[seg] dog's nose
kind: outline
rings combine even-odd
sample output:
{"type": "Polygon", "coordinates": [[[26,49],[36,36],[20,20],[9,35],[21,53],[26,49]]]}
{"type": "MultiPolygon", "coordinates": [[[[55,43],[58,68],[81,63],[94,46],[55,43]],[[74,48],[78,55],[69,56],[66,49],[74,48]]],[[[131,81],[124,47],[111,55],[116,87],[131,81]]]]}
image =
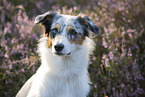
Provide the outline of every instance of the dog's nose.
{"type": "Polygon", "coordinates": [[[64,47],[64,45],[62,44],[58,44],[54,46],[55,50],[58,52],[62,51],[64,47]]]}

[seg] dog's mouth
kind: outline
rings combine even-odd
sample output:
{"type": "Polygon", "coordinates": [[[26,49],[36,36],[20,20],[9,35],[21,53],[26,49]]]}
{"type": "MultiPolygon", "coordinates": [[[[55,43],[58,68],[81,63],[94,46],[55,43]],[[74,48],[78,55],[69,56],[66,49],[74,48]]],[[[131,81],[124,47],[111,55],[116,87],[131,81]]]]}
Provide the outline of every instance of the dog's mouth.
{"type": "Polygon", "coordinates": [[[53,54],[60,56],[65,56],[66,55],[68,56],[72,53],[70,52],[66,54],[65,54],[61,52],[56,52],[53,54]]]}

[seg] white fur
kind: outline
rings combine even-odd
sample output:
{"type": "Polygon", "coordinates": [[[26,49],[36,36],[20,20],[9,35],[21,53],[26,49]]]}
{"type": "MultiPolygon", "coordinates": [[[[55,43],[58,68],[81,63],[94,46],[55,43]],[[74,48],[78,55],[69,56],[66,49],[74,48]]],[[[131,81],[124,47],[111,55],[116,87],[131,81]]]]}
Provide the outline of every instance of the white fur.
{"type": "MultiPolygon", "coordinates": [[[[90,90],[88,75],[88,71],[87,71],[89,59],[89,55],[91,54],[94,47],[94,42],[90,39],[86,37],[82,45],[79,45],[73,44],[74,48],[77,48],[68,56],[64,56],[62,57],[54,55],[51,48],[47,48],[47,44],[48,38],[46,37],[42,37],[40,40],[39,46],[39,50],[38,51],[41,57],[41,60],[42,64],[35,74],[30,78],[26,84],[28,83],[32,86],[28,88],[28,90],[23,89],[23,87],[25,87],[28,85],[24,85],[20,91],[26,92],[29,90],[27,97],[86,97],[88,94],[90,90]]],[[[17,97],[20,97],[18,92],[17,97]]],[[[26,97],[26,93],[24,94],[24,97],[26,97]]]]}

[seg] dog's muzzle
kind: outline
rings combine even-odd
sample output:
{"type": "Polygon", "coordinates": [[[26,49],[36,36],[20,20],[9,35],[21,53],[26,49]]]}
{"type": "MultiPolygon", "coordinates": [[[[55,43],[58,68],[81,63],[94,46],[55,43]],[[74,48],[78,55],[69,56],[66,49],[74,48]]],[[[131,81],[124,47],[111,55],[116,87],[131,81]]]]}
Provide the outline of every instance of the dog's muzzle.
{"type": "Polygon", "coordinates": [[[54,54],[62,56],[60,55],[70,55],[72,53],[70,52],[67,54],[65,54],[61,51],[64,49],[64,45],[62,44],[56,44],[54,47],[54,48],[56,52],[54,54]]]}

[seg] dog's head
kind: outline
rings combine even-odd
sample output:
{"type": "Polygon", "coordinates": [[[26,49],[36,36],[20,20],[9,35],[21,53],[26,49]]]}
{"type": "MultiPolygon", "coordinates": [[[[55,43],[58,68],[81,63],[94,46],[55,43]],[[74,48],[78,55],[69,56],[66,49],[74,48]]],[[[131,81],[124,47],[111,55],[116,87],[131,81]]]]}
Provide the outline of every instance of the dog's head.
{"type": "Polygon", "coordinates": [[[87,36],[88,38],[89,36],[89,32],[90,30],[95,33],[97,34],[99,33],[99,29],[92,20],[91,18],[83,15],[74,16],[59,14],[58,12],[52,11],[50,11],[41,15],[38,15],[35,20],[35,23],[40,23],[44,26],[45,30],[45,34],[47,38],[48,36],[48,48],[52,48],[52,53],[56,55],[63,56],[68,56],[74,52],[74,51],[78,49],[78,46],[83,45],[83,43],[87,36]]]}

